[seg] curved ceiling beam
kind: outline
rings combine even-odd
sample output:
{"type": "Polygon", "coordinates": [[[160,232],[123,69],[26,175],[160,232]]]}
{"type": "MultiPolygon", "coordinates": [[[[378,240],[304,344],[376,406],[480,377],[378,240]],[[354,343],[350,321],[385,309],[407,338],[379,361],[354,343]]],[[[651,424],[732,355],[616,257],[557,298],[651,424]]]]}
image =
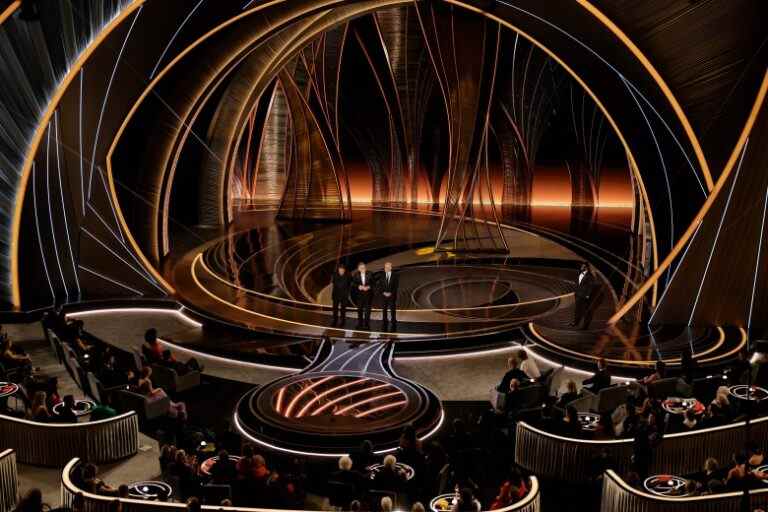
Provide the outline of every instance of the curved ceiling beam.
{"type": "Polygon", "coordinates": [[[655,271],[635,293],[609,320],[609,324],[616,324],[634,305],[638,303],[651,287],[655,285],[661,276],[687,244],[720,194],[728,178],[733,170],[746,143],[755,121],[766,97],[768,90],[768,70],[766,72],[749,116],[738,140],[722,173],[719,177],[713,189],[701,209],[683,235],[655,271]]]}

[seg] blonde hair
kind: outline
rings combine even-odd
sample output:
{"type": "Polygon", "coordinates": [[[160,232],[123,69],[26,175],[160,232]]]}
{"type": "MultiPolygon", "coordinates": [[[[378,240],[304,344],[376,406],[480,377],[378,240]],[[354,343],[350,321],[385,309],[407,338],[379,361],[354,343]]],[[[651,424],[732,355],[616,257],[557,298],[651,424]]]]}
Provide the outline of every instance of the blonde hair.
{"type": "Polygon", "coordinates": [[[353,465],[353,461],[352,460],[349,456],[343,456],[339,459],[338,464],[338,466],[340,470],[348,471],[352,469],[353,465]]]}
{"type": "Polygon", "coordinates": [[[380,508],[382,512],[391,512],[393,508],[393,503],[392,499],[388,496],[383,496],[380,502],[380,508]]]}
{"type": "Polygon", "coordinates": [[[389,467],[393,467],[396,463],[397,461],[395,456],[390,454],[384,457],[383,462],[384,466],[389,467]]]}

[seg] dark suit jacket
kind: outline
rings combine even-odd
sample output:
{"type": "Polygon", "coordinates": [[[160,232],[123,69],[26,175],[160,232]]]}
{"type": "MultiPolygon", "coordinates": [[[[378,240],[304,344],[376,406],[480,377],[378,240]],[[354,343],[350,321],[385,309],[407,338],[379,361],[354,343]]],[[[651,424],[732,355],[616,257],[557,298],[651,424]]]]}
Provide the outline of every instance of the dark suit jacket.
{"type": "Polygon", "coordinates": [[[609,387],[611,384],[611,375],[607,369],[599,370],[591,377],[583,381],[582,385],[592,385],[592,391],[597,392],[602,389],[609,387]]]}
{"type": "Polygon", "coordinates": [[[387,292],[392,293],[391,299],[396,299],[398,291],[399,283],[399,277],[397,273],[393,272],[391,274],[389,282],[387,282],[386,276],[386,272],[381,272],[378,276],[377,283],[378,281],[378,289],[379,293],[387,292]]]}
{"type": "Polygon", "coordinates": [[[591,272],[587,272],[587,273],[581,283],[578,283],[578,275],[576,281],[576,287],[575,294],[577,298],[584,299],[588,298],[591,296],[596,283],[595,277],[591,272]]]}
{"type": "Polygon", "coordinates": [[[351,276],[347,273],[340,275],[336,272],[334,272],[332,280],[332,300],[343,300],[348,299],[352,284],[351,276]]]}
{"type": "Polygon", "coordinates": [[[352,278],[352,282],[353,292],[357,294],[364,294],[362,293],[370,294],[375,288],[375,278],[373,273],[367,270],[366,275],[366,286],[370,286],[372,288],[366,292],[361,291],[357,288],[362,285],[362,278],[360,273],[356,272],[352,278]]]}

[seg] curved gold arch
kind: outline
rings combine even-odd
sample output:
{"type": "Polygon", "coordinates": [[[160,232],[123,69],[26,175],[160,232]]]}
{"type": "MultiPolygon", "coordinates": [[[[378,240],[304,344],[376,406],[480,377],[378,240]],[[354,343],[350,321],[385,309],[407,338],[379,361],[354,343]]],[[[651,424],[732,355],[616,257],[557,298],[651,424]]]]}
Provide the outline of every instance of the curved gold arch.
{"type": "MultiPolygon", "coordinates": [[[[17,190],[11,232],[11,258],[11,282],[12,302],[17,309],[20,305],[18,245],[23,200],[30,174],[32,162],[39,146],[44,131],[63,95],[85,62],[110,33],[147,0],[134,0],[97,35],[75,62],[60,83],[52,96],[30,143],[17,190]]],[[[682,109],[669,88],[647,58],[617,26],[587,0],[576,0],[579,4],[618,37],[640,61],[662,90],[680,119],[700,161],[703,172],[708,167],[699,143],[682,109]]],[[[289,1],[287,0],[271,0],[241,13],[215,27],[182,51],[152,81],[129,113],[114,140],[118,140],[138,106],[159,80],[181,59],[210,36],[254,12],[289,1]]],[[[132,247],[148,271],[169,291],[174,292],[172,288],[149,262],[136,243],[125,221],[117,201],[115,207],[120,225],[125,232],[132,247]]],[[[659,263],[652,214],[644,184],[637,169],[638,178],[644,203],[648,211],[651,225],[655,267],[659,263]]],[[[493,15],[459,0],[445,0],[491,18],[524,35],[515,26],[493,15]]],[[[108,181],[112,200],[116,197],[110,163],[114,142],[107,156],[108,181]]],[[[21,3],[17,0],[4,12],[3,16],[10,16],[21,3]]],[[[329,8],[345,0],[328,0],[326,4],[329,8]]],[[[583,81],[569,68],[565,68],[584,86],[583,81]]],[[[597,103],[605,115],[610,118],[602,103],[597,103]]],[[[545,47],[531,38],[532,42],[541,48],[545,47]]],[[[636,161],[629,150],[630,163],[636,161]]],[[[628,148],[625,139],[620,135],[623,144],[628,148]]],[[[595,96],[589,89],[585,88],[595,100],[595,96]]],[[[654,284],[654,304],[656,297],[656,288],[654,284]]],[[[398,3],[407,3],[412,0],[402,0],[398,3]]],[[[611,123],[616,131],[616,124],[610,119],[611,123]]],[[[551,57],[555,55],[545,50],[551,57]]]]}
{"type": "Polygon", "coordinates": [[[10,16],[14,14],[21,4],[21,0],[16,0],[9,5],[0,15],[0,25],[2,25],[10,16]]]}

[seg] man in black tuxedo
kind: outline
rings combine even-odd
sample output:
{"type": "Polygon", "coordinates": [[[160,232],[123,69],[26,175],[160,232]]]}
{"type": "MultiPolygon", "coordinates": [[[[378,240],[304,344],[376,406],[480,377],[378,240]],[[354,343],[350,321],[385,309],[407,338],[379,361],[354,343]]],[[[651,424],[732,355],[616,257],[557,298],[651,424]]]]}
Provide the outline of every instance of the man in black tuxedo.
{"type": "Polygon", "coordinates": [[[382,296],[382,318],[385,331],[391,325],[392,331],[396,330],[397,324],[397,320],[396,316],[397,310],[397,299],[399,283],[399,276],[393,271],[391,262],[386,262],[384,266],[384,270],[379,278],[379,291],[382,296]]]}
{"type": "Polygon", "coordinates": [[[370,329],[371,304],[372,300],[374,280],[373,275],[367,271],[365,263],[358,263],[358,271],[352,279],[353,290],[355,291],[358,310],[358,318],[357,329],[370,329]]]}
{"type": "Polygon", "coordinates": [[[587,379],[582,382],[583,387],[591,391],[596,394],[601,390],[610,386],[612,377],[610,372],[607,367],[605,359],[601,357],[597,361],[597,369],[593,376],[587,379]]]}
{"type": "Polygon", "coordinates": [[[343,327],[346,320],[346,309],[351,287],[351,279],[344,265],[339,265],[332,278],[332,291],[333,317],[332,326],[336,327],[338,325],[343,327]]]}
{"type": "Polygon", "coordinates": [[[596,283],[595,278],[588,265],[585,262],[581,267],[576,281],[574,319],[572,326],[577,328],[584,329],[588,327],[589,321],[585,323],[584,320],[588,319],[587,315],[592,302],[592,298],[596,283]]]}

